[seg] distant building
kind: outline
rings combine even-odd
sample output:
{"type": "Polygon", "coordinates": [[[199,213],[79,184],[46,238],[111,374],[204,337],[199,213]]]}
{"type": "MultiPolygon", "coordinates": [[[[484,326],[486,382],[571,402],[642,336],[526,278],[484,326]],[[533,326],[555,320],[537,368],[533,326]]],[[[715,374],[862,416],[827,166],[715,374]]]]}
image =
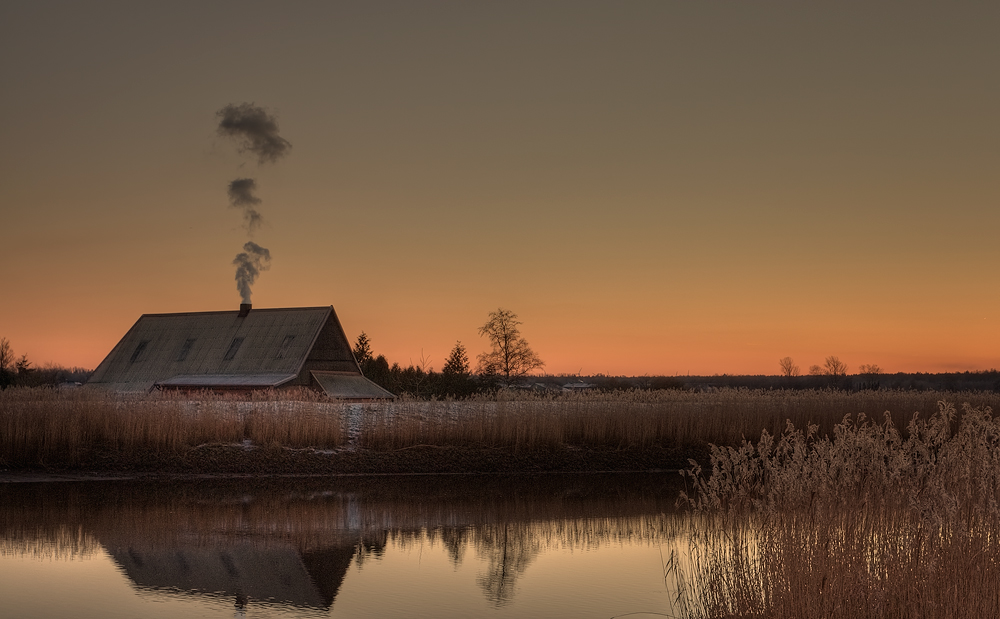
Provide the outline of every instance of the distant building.
{"type": "Polygon", "coordinates": [[[87,384],[120,392],[146,392],[156,389],[243,391],[272,388],[305,387],[320,391],[331,397],[352,401],[393,399],[394,395],[364,377],[333,307],[252,309],[244,303],[239,311],[225,311],[142,315],[96,369],[87,384]]]}
{"type": "Polygon", "coordinates": [[[588,383],[581,381],[576,381],[569,383],[565,384],[562,388],[567,391],[574,392],[578,392],[591,390],[596,388],[596,384],[588,383]]]}

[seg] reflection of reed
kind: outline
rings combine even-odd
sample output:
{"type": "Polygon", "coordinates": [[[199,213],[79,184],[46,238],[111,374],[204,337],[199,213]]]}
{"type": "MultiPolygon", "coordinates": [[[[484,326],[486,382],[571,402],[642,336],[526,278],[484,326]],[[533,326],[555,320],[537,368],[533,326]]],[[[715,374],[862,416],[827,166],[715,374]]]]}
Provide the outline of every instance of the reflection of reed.
{"type": "Polygon", "coordinates": [[[106,540],[123,539],[130,543],[157,546],[182,541],[186,544],[215,543],[224,538],[293,544],[302,549],[339,543],[389,531],[459,530],[506,523],[531,524],[547,545],[554,536],[569,545],[619,536],[638,537],[660,534],[651,523],[674,508],[677,475],[623,475],[547,476],[507,478],[482,477],[337,479],[192,481],[11,484],[0,484],[0,534],[9,539],[25,537],[25,531],[36,531],[55,540],[66,526],[106,540]]]}
{"type": "MultiPolygon", "coordinates": [[[[214,544],[223,538],[290,543],[304,549],[391,531],[457,531],[500,523],[536,523],[535,535],[542,535],[547,545],[553,536],[562,536],[567,544],[619,535],[634,536],[651,534],[649,519],[672,509],[676,488],[670,484],[674,476],[594,476],[555,476],[523,479],[439,478],[344,480],[333,482],[323,480],[283,481],[250,483],[241,481],[166,483],[133,482],[0,485],[0,533],[9,539],[24,537],[26,531],[38,531],[52,539],[62,539],[59,532],[68,526],[108,539],[121,539],[133,544],[156,546],[177,542],[214,544]]],[[[456,532],[455,548],[465,534],[456,532]]]]}
{"type": "Polygon", "coordinates": [[[90,533],[83,530],[82,526],[72,527],[61,525],[45,529],[38,527],[28,528],[20,530],[7,529],[3,537],[0,537],[0,556],[11,556],[53,560],[71,560],[89,557],[100,551],[101,545],[90,533]]]}

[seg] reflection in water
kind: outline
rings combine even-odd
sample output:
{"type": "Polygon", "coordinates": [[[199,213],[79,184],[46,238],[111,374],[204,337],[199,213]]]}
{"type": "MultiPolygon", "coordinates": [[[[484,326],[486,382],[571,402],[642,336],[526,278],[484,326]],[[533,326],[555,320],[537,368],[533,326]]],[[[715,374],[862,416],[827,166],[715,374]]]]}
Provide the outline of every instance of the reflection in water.
{"type": "Polygon", "coordinates": [[[534,534],[530,525],[505,524],[483,527],[477,532],[475,545],[480,554],[488,559],[488,570],[477,580],[488,600],[498,607],[512,600],[516,578],[526,570],[529,563],[542,551],[542,540],[534,534]]]}
{"type": "Polygon", "coordinates": [[[563,548],[586,549],[608,544],[664,543],[674,536],[677,524],[672,512],[677,491],[675,475],[548,476],[509,478],[485,477],[191,481],[179,482],[99,482],[0,484],[0,555],[70,559],[106,552],[136,590],[229,600],[238,616],[249,615],[254,605],[330,611],[352,567],[359,571],[385,555],[387,547],[439,545],[456,571],[472,556],[480,563],[475,581],[489,606],[501,608],[515,600],[519,580],[542,553],[563,548]]]}
{"type": "Polygon", "coordinates": [[[16,556],[52,560],[71,560],[90,557],[101,550],[101,545],[89,532],[85,532],[80,525],[74,528],[64,525],[57,526],[54,530],[42,531],[28,527],[18,530],[15,525],[7,529],[7,533],[0,538],[0,556],[16,556]]]}
{"type": "Polygon", "coordinates": [[[303,553],[290,544],[278,544],[262,547],[252,542],[223,542],[215,547],[171,547],[167,548],[109,547],[107,551],[136,586],[149,590],[180,591],[218,595],[237,600],[237,607],[244,606],[247,599],[260,600],[313,608],[327,608],[331,606],[350,565],[355,549],[334,547],[303,553]]]}

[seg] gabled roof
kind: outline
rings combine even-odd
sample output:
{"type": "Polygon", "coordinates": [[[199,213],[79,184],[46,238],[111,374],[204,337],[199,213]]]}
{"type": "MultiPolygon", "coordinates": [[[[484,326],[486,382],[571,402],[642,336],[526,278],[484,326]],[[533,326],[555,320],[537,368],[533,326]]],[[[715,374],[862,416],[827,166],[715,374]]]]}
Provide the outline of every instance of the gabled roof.
{"type": "Polygon", "coordinates": [[[194,389],[248,389],[298,385],[316,387],[311,372],[343,372],[361,379],[356,385],[367,385],[367,389],[352,389],[349,396],[324,390],[333,397],[368,398],[384,398],[393,396],[363,377],[342,327],[332,307],[255,309],[248,312],[232,311],[162,314],[143,314],[98,367],[88,383],[121,392],[145,392],[155,387],[194,389]]]}

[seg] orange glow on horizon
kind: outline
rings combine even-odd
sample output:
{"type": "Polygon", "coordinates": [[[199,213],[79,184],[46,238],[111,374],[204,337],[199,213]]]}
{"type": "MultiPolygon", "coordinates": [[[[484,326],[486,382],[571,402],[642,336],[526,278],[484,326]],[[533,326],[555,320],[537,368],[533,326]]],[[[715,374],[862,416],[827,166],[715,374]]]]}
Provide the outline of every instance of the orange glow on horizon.
{"type": "Polygon", "coordinates": [[[485,347],[476,330],[498,306],[519,314],[523,334],[553,374],[661,375],[778,374],[778,359],[790,355],[803,371],[835,354],[850,367],[874,363],[889,373],[982,370],[1000,367],[1000,287],[995,286],[1000,212],[996,61],[996,8],[987,2],[950,11],[933,2],[913,2],[902,12],[887,5],[712,5],[697,3],[603,4],[583,0],[570,11],[554,3],[411,6],[404,4],[215,7],[205,11],[165,3],[130,12],[70,4],[55,12],[26,2],[5,8],[0,30],[1,74],[0,121],[0,336],[35,363],[94,368],[141,314],[237,308],[233,259],[249,239],[270,250],[273,264],[252,286],[255,307],[335,306],[350,339],[365,330],[375,351],[404,366],[424,359],[439,370],[456,340],[465,343],[472,360],[485,347]],[[249,155],[218,131],[218,109],[247,102],[265,107],[290,145],[278,164],[249,155]],[[264,219],[250,234],[226,193],[234,179],[253,179],[254,205],[264,219]]]}

